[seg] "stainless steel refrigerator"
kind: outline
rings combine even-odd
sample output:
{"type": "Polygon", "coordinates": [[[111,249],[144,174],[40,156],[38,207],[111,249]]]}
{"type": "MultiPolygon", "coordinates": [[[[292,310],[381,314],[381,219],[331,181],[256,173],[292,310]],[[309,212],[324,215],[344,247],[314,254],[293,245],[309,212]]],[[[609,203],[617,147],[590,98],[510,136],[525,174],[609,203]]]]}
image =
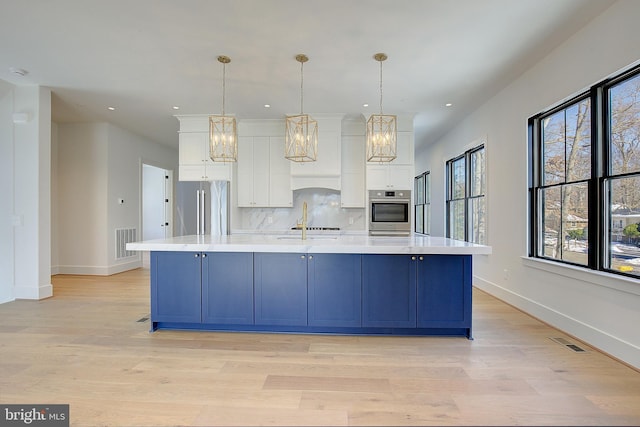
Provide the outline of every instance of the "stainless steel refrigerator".
{"type": "Polygon", "coordinates": [[[176,188],[176,208],[177,212],[176,235],[226,235],[230,233],[229,211],[230,207],[230,183],[226,181],[206,181],[196,182],[178,181],[176,188]]]}

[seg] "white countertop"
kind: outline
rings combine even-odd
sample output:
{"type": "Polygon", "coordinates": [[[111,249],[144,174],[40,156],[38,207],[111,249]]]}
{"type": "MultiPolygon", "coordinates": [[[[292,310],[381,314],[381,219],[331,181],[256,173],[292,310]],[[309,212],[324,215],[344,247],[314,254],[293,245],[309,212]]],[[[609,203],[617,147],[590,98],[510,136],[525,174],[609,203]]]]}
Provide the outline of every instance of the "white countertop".
{"type": "Polygon", "coordinates": [[[491,247],[446,238],[421,235],[412,235],[404,237],[371,236],[362,234],[356,235],[334,234],[309,234],[306,240],[302,240],[299,232],[295,234],[278,235],[260,234],[236,234],[221,236],[205,235],[201,236],[193,235],[130,243],[126,244],[126,249],[132,251],[174,251],[197,252],[266,252],[299,253],[342,253],[365,254],[442,254],[465,255],[490,254],[492,251],[491,247]]]}

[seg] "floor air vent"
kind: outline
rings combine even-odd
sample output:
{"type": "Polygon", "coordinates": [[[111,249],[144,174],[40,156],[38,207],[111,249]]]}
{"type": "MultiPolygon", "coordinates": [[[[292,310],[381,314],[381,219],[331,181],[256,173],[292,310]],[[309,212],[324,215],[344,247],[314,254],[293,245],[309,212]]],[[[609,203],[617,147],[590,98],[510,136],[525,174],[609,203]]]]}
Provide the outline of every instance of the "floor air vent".
{"type": "Polygon", "coordinates": [[[136,251],[126,251],[126,244],[131,242],[135,242],[137,238],[136,235],[136,228],[123,228],[115,230],[115,258],[119,259],[131,257],[136,255],[136,251]]]}
{"type": "Polygon", "coordinates": [[[550,337],[551,340],[575,352],[580,353],[586,352],[586,350],[571,342],[565,339],[560,337],[555,337],[557,338],[550,337]]]}

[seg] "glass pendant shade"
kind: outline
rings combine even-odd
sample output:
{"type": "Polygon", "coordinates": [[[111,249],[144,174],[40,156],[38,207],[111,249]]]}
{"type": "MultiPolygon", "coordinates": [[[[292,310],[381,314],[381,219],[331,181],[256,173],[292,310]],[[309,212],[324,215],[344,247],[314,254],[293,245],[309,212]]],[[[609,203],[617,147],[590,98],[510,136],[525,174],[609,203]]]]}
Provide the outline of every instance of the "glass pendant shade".
{"type": "Polygon", "coordinates": [[[299,115],[287,116],[285,124],[285,158],[297,162],[309,162],[316,161],[317,157],[318,135],[318,126],[317,121],[310,116],[302,113],[303,109],[303,64],[308,61],[308,57],[302,54],[298,54],[295,59],[301,64],[301,95],[300,108],[301,112],[299,115]]]}
{"type": "Polygon", "coordinates": [[[382,62],[387,59],[386,54],[380,53],[374,54],[374,59],[380,63],[380,114],[372,114],[367,122],[366,135],[366,157],[368,162],[392,162],[397,156],[397,117],[394,115],[384,115],[382,108],[382,62]]]}
{"type": "Polygon", "coordinates": [[[212,161],[231,162],[235,162],[237,158],[237,129],[235,117],[220,115],[211,115],[209,118],[209,147],[210,157],[212,161]]]}
{"type": "Polygon", "coordinates": [[[317,157],[318,126],[316,120],[305,114],[286,117],[285,142],[285,157],[290,160],[297,162],[307,162],[316,161],[317,157]]]}
{"type": "Polygon", "coordinates": [[[209,116],[209,154],[212,161],[217,162],[233,162],[237,161],[237,129],[235,117],[225,115],[225,97],[226,87],[225,83],[226,77],[226,64],[231,61],[229,57],[225,56],[218,56],[217,60],[223,64],[222,115],[213,115],[209,116]]]}
{"type": "Polygon", "coordinates": [[[397,145],[397,119],[395,115],[382,115],[375,114],[371,115],[367,123],[366,133],[367,147],[367,161],[372,161],[389,162],[393,160],[397,157],[396,149],[397,145]]]}

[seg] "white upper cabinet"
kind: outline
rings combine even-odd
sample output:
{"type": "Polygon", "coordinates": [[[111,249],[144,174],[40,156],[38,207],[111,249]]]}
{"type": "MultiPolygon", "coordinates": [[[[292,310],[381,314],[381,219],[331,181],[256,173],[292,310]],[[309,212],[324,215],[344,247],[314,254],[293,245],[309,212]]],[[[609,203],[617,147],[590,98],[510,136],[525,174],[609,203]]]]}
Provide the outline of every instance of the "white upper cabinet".
{"type": "Polygon", "coordinates": [[[366,203],[365,190],[365,125],[364,121],[345,120],[343,123],[343,130],[341,148],[342,157],[341,168],[341,207],[346,208],[364,208],[366,203]]]}
{"type": "Polygon", "coordinates": [[[264,207],[269,206],[269,137],[240,137],[238,143],[238,163],[237,170],[238,176],[237,184],[238,192],[238,207],[264,207]]]}
{"type": "Polygon", "coordinates": [[[211,161],[209,154],[209,149],[208,132],[195,132],[191,133],[179,133],[179,181],[209,181],[216,180],[231,181],[233,163],[215,162],[211,161]]]}
{"type": "Polygon", "coordinates": [[[284,156],[284,121],[264,120],[247,120],[239,123],[239,135],[237,177],[238,207],[291,207],[293,203],[293,196],[291,188],[290,163],[284,156]]]}
{"type": "Polygon", "coordinates": [[[414,170],[414,147],[413,116],[408,115],[406,116],[398,116],[398,123],[396,159],[388,163],[372,162],[366,162],[366,186],[367,190],[383,190],[387,189],[404,190],[409,190],[413,188],[414,170]]]}
{"type": "Polygon", "coordinates": [[[410,165],[375,164],[369,163],[367,166],[367,190],[383,190],[387,189],[402,190],[411,190],[413,187],[413,175],[414,167],[410,165]]]}
{"type": "Polygon", "coordinates": [[[214,162],[209,158],[209,142],[208,115],[195,115],[191,116],[176,116],[180,122],[179,141],[179,181],[211,181],[215,180],[232,181],[233,169],[234,163],[214,162]]]}

